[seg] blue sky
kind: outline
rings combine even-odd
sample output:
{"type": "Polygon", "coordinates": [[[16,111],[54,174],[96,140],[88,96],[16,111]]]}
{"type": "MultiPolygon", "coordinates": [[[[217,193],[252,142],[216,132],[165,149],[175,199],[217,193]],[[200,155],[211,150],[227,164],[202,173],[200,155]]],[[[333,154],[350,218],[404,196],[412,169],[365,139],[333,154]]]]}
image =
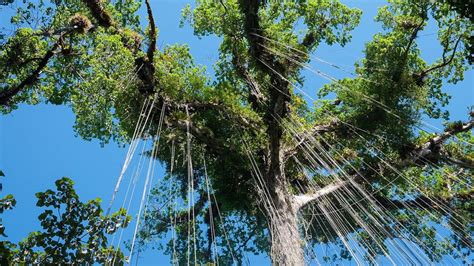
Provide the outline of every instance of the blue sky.
{"type": "MultiPolygon", "coordinates": [[[[0,168],[7,176],[1,180],[3,185],[2,195],[13,193],[18,201],[15,209],[7,212],[2,216],[10,240],[16,242],[25,237],[27,233],[40,228],[37,218],[40,211],[35,205],[35,193],[53,187],[55,180],[63,176],[71,177],[82,200],[92,199],[98,197],[102,198],[107,206],[127,151],[114,143],[101,147],[97,141],[85,141],[76,136],[73,130],[74,116],[69,107],[40,104],[36,106],[22,105],[10,114],[0,117],[0,168]]],[[[214,37],[207,37],[200,39],[192,35],[193,31],[188,25],[179,29],[180,11],[188,1],[151,1],[159,29],[158,45],[161,48],[168,44],[181,43],[188,43],[197,63],[207,66],[212,76],[212,64],[217,58],[218,39],[214,37]]],[[[336,46],[330,47],[323,45],[317,52],[317,56],[351,69],[354,62],[363,56],[364,43],[370,40],[373,34],[381,29],[373,20],[377,8],[385,3],[380,0],[343,1],[351,7],[358,7],[364,11],[362,21],[353,33],[353,41],[344,48],[336,46]]],[[[454,120],[465,120],[467,116],[467,107],[474,105],[474,85],[472,68],[466,75],[466,79],[455,86],[449,85],[444,88],[453,96],[449,109],[454,120]]],[[[435,28],[430,27],[423,32],[420,41],[424,58],[430,62],[442,53],[436,41],[435,28]]],[[[140,259],[140,264],[168,264],[169,260],[155,251],[143,253],[144,257],[140,259]]],[[[316,92],[326,81],[317,76],[308,74],[305,90],[314,96],[316,92]]],[[[312,66],[337,77],[342,77],[346,74],[313,61],[312,66]]],[[[10,8],[1,7],[0,27],[8,27],[10,8]]],[[[251,256],[250,260],[253,265],[269,264],[268,258],[251,256]]],[[[428,121],[440,127],[440,121],[428,121]]],[[[131,211],[136,213],[136,206],[131,211]]],[[[163,173],[160,169],[158,176],[163,173]]],[[[128,228],[129,233],[133,227],[128,228]]]]}

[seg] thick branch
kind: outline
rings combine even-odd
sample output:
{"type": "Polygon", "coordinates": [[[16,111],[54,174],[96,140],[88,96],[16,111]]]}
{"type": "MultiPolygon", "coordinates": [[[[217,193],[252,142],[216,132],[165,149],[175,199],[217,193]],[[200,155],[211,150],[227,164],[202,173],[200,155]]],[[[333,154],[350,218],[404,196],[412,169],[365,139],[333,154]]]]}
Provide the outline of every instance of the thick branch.
{"type": "Polygon", "coordinates": [[[410,48],[411,48],[414,42],[414,41],[417,37],[419,32],[422,28],[425,22],[423,19],[415,28],[412,33],[409,39],[409,42],[405,50],[404,55],[403,57],[406,62],[408,57],[408,56],[410,48]]]}
{"type": "Polygon", "coordinates": [[[151,64],[153,63],[153,59],[156,48],[156,42],[157,38],[155,21],[149,0],[145,0],[146,4],[148,17],[149,23],[150,33],[149,31],[150,44],[147,51],[147,55],[148,59],[151,64]]]}
{"type": "Polygon", "coordinates": [[[401,76],[407,66],[409,55],[410,50],[414,42],[417,37],[419,32],[422,28],[425,22],[423,19],[414,29],[412,33],[409,38],[407,47],[405,48],[404,53],[402,57],[402,60],[400,68],[394,73],[392,80],[396,82],[400,81],[401,76]]]}
{"type": "Polygon", "coordinates": [[[113,27],[116,25],[114,21],[110,15],[105,9],[103,5],[101,0],[82,0],[89,9],[93,17],[97,20],[99,25],[106,28],[113,27]]]}
{"type": "Polygon", "coordinates": [[[62,38],[73,31],[73,29],[61,34],[58,40],[46,53],[40,60],[37,67],[22,81],[17,85],[10,88],[4,89],[0,92],[0,105],[4,106],[8,105],[12,98],[16,95],[26,87],[32,85],[38,80],[39,76],[49,62],[51,58],[55,55],[62,42],[62,38]]]}
{"type": "MultiPolygon", "coordinates": [[[[154,74],[155,70],[152,62],[154,53],[156,48],[156,27],[149,3],[146,1],[150,27],[150,39],[151,43],[147,52],[147,57],[140,57],[135,59],[135,67],[137,71],[137,75],[143,84],[138,89],[142,95],[149,95],[154,91],[155,83],[154,74]]],[[[100,0],[82,0],[89,9],[94,18],[97,20],[99,25],[106,28],[112,28],[123,37],[122,41],[125,47],[129,48],[128,39],[123,36],[123,31],[115,22],[109,13],[105,9],[100,0]]]]}
{"type": "Polygon", "coordinates": [[[425,143],[417,147],[411,152],[409,160],[415,163],[423,163],[419,160],[425,159],[429,160],[434,158],[439,157],[441,148],[441,146],[446,140],[459,133],[464,132],[471,130],[474,126],[474,118],[470,121],[446,130],[445,132],[432,138],[425,143]]]}
{"type": "Polygon", "coordinates": [[[153,63],[154,55],[156,48],[156,42],[157,36],[155,23],[151,7],[148,0],[146,0],[147,11],[148,15],[149,25],[149,34],[150,44],[147,50],[147,57],[142,57],[136,58],[135,63],[135,67],[137,70],[137,75],[142,82],[142,86],[139,87],[140,93],[144,95],[149,95],[156,92],[155,87],[156,83],[155,76],[155,68],[153,63]]]}
{"type": "Polygon", "coordinates": [[[293,198],[294,207],[296,211],[300,209],[307,204],[321,197],[329,194],[350,183],[350,181],[338,180],[322,188],[315,192],[310,194],[298,195],[293,198]]]}

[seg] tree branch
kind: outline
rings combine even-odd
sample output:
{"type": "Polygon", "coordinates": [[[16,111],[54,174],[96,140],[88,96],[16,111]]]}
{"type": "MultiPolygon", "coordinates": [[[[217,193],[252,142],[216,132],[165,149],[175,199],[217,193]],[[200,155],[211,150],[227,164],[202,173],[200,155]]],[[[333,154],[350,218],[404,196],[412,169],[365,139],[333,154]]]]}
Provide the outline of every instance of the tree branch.
{"type": "Polygon", "coordinates": [[[146,52],[147,56],[143,57],[136,58],[135,63],[135,67],[137,70],[137,75],[143,84],[139,89],[140,93],[144,95],[149,95],[155,92],[155,68],[153,62],[154,58],[154,54],[156,50],[156,38],[157,40],[156,27],[152,10],[150,5],[149,0],[145,0],[146,4],[149,23],[149,34],[150,44],[146,52]]]}
{"type": "Polygon", "coordinates": [[[102,4],[102,0],[82,0],[89,9],[93,17],[97,20],[99,25],[106,28],[113,27],[117,26],[115,22],[111,16],[105,9],[102,4]]]}
{"type": "Polygon", "coordinates": [[[461,35],[457,40],[453,49],[453,51],[449,59],[447,60],[446,61],[445,54],[445,50],[443,53],[443,62],[427,69],[418,74],[417,75],[421,77],[425,77],[428,73],[438,69],[441,68],[442,68],[450,64],[453,60],[455,56],[457,48],[460,42],[461,38],[461,35]]]}
{"type": "Polygon", "coordinates": [[[410,49],[418,35],[418,33],[423,26],[425,22],[423,19],[415,28],[411,35],[409,39],[409,42],[405,50],[404,55],[403,57],[405,61],[407,60],[409,52],[410,49]]]}
{"type": "Polygon", "coordinates": [[[147,55],[148,59],[151,64],[153,63],[153,59],[156,48],[156,44],[157,38],[155,21],[149,0],[145,0],[146,4],[148,17],[150,30],[149,35],[150,40],[150,44],[147,51],[147,55]]]}
{"type": "MultiPolygon", "coordinates": [[[[138,89],[142,95],[149,95],[154,91],[155,85],[154,73],[155,71],[153,63],[153,57],[156,47],[156,28],[151,8],[147,0],[146,1],[147,9],[150,26],[150,39],[151,43],[147,52],[147,57],[139,57],[135,59],[135,67],[137,71],[137,75],[143,84],[138,89]]],[[[122,41],[124,46],[130,49],[127,43],[128,39],[123,36],[123,31],[116,23],[108,12],[107,12],[102,4],[101,0],[81,0],[89,9],[93,17],[97,20],[99,25],[105,28],[113,28],[118,34],[122,36],[122,41]]]]}
{"type": "Polygon", "coordinates": [[[250,48],[250,54],[255,58],[261,59],[264,52],[262,47],[257,44],[264,41],[260,36],[263,36],[263,31],[260,26],[259,22],[258,13],[262,1],[258,0],[240,0],[239,5],[241,10],[244,15],[244,30],[246,34],[246,37],[249,42],[250,48]]]}
{"type": "Polygon", "coordinates": [[[0,106],[6,106],[10,103],[11,99],[26,87],[32,85],[38,80],[39,76],[49,62],[51,58],[55,55],[62,42],[62,38],[68,34],[69,34],[75,30],[71,29],[62,33],[58,40],[54,44],[46,53],[40,60],[37,67],[22,81],[17,85],[11,88],[3,89],[0,93],[0,106]]]}
{"type": "Polygon", "coordinates": [[[303,207],[307,204],[321,197],[329,194],[350,183],[350,181],[346,180],[337,180],[330,184],[325,186],[322,188],[313,193],[309,194],[299,195],[294,196],[293,201],[295,210],[297,211],[303,207]]]}
{"type": "Polygon", "coordinates": [[[474,126],[474,116],[471,116],[471,120],[469,122],[463,123],[457,126],[445,130],[445,132],[432,138],[424,144],[420,145],[410,152],[410,155],[409,159],[405,161],[405,164],[409,164],[410,162],[419,163],[424,163],[421,159],[430,160],[435,159],[440,156],[441,146],[446,140],[454,136],[459,133],[464,132],[471,130],[474,126]]]}
{"type": "Polygon", "coordinates": [[[423,18],[422,20],[419,24],[415,26],[415,28],[409,38],[408,44],[403,54],[402,59],[403,60],[399,70],[394,72],[392,79],[396,82],[400,81],[401,76],[404,71],[404,70],[407,65],[409,53],[412,46],[414,42],[417,37],[419,32],[423,26],[425,22],[423,18]]]}

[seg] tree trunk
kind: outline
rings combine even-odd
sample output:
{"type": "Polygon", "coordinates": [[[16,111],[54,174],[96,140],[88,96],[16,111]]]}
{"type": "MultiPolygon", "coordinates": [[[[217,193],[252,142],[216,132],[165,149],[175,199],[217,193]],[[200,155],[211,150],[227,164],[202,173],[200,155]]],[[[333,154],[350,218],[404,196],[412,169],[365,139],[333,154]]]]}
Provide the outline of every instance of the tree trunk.
{"type": "Polygon", "coordinates": [[[297,210],[294,206],[292,199],[292,195],[287,191],[287,187],[284,186],[284,182],[276,182],[276,184],[270,185],[269,190],[272,195],[274,210],[268,217],[271,237],[271,257],[273,265],[290,266],[300,266],[304,265],[304,258],[302,245],[297,222],[297,210]]]}

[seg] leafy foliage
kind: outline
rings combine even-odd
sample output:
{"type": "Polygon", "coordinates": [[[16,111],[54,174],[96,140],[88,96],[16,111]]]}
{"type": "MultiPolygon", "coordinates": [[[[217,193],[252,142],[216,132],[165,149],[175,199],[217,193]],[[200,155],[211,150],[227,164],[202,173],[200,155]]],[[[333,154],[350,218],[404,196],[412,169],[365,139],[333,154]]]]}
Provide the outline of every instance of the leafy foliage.
{"type": "MultiPolygon", "coordinates": [[[[52,264],[85,263],[110,263],[113,259],[118,265],[123,265],[124,257],[121,251],[107,244],[107,235],[127,226],[131,218],[127,214],[124,208],[108,216],[103,216],[100,204],[100,199],[91,200],[85,203],[81,202],[73,187],[73,182],[69,178],[63,177],[55,182],[57,191],[49,190],[35,194],[38,200],[36,205],[46,209],[37,217],[43,230],[30,233],[26,238],[17,245],[7,241],[1,241],[0,258],[3,262],[26,264],[52,264]]],[[[6,209],[11,209],[15,204],[15,200],[9,195],[1,201],[1,213],[6,209]]]]}

